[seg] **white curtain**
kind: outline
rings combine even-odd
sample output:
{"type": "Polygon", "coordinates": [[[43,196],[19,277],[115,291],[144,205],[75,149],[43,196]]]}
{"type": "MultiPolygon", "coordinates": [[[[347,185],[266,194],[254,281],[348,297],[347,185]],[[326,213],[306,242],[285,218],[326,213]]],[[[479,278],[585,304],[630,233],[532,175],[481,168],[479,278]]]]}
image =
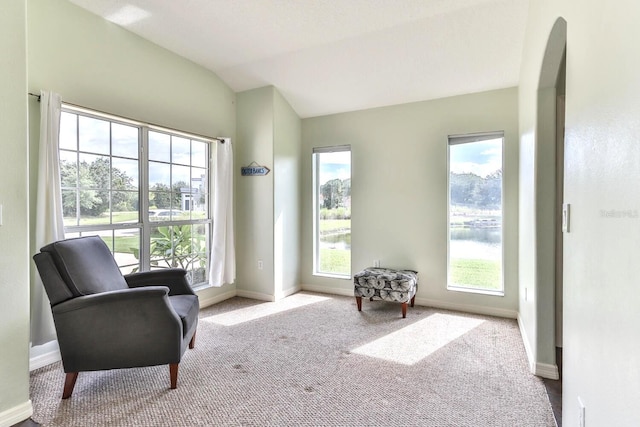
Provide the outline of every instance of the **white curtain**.
{"type": "Polygon", "coordinates": [[[233,154],[231,140],[225,137],[224,142],[216,143],[216,158],[214,172],[213,231],[209,277],[209,283],[216,287],[234,283],[236,275],[233,212],[233,154]]]}
{"type": "MultiPolygon", "coordinates": [[[[40,104],[40,129],[36,207],[35,243],[34,251],[38,252],[41,247],[47,244],[64,238],[64,228],[59,166],[59,133],[61,109],[61,97],[57,93],[41,91],[40,104]]],[[[48,299],[39,275],[34,265],[31,284],[31,338],[32,346],[43,344],[56,339],[56,335],[48,299]]]]}

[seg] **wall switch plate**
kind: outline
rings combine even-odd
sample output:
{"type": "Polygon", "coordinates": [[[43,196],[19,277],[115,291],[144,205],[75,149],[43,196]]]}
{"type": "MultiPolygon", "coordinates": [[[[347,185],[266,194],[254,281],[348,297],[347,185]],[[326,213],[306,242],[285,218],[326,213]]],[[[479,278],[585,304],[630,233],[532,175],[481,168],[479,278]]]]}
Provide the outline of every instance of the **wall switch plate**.
{"type": "Polygon", "coordinates": [[[258,270],[262,270],[263,268],[263,260],[258,260],[257,262],[257,266],[258,270]]]}
{"type": "Polygon", "coordinates": [[[373,263],[374,263],[374,267],[380,267],[380,260],[374,260],[373,263]]]}

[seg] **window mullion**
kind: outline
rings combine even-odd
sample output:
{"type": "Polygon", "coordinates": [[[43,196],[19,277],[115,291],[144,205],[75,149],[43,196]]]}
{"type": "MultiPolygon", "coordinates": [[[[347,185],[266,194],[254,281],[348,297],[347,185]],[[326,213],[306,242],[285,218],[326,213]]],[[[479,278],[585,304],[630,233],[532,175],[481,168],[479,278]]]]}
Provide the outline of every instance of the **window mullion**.
{"type": "Polygon", "coordinates": [[[148,152],[148,135],[149,127],[143,126],[140,133],[141,137],[141,142],[139,156],[140,160],[139,165],[140,186],[139,193],[139,210],[140,220],[142,224],[140,247],[140,253],[141,271],[150,271],[150,239],[151,229],[149,221],[149,178],[148,173],[149,169],[148,164],[149,159],[148,152]]]}
{"type": "Polygon", "coordinates": [[[81,192],[80,179],[80,157],[79,152],[80,148],[79,125],[79,116],[76,116],[76,153],[75,151],[76,162],[75,166],[76,172],[75,191],[76,205],[76,214],[74,220],[75,226],[80,226],[81,209],[80,190],[81,192]]]}
{"type": "Polygon", "coordinates": [[[318,202],[319,192],[319,163],[320,163],[318,154],[313,154],[313,180],[314,184],[313,213],[314,244],[313,249],[313,271],[315,272],[319,271],[319,223],[319,206],[318,202]]]}

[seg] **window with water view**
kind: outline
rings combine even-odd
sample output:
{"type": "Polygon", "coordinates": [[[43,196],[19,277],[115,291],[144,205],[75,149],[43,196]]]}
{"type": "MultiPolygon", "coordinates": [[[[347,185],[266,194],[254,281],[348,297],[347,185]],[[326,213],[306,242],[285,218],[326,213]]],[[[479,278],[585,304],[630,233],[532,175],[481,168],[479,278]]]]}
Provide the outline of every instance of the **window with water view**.
{"type": "Polygon", "coordinates": [[[350,277],[351,269],[351,154],[349,145],[348,146],[330,147],[315,148],[313,154],[314,216],[314,273],[321,275],[332,275],[350,277]]]}
{"type": "Polygon", "coordinates": [[[502,268],[502,178],[503,132],[473,135],[455,136],[449,137],[449,196],[448,289],[472,290],[502,295],[503,291],[502,268]]]}

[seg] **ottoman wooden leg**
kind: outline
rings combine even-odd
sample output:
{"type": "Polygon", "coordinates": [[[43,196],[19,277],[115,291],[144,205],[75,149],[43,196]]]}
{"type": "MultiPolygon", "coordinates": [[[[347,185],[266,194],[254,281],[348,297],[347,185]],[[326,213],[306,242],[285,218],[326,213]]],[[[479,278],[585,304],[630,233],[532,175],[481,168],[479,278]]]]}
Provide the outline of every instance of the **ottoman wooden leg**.
{"type": "Polygon", "coordinates": [[[354,297],[356,298],[356,302],[358,311],[361,311],[362,307],[362,297],[354,297]]]}
{"type": "Polygon", "coordinates": [[[414,295],[411,300],[410,302],[410,306],[413,307],[414,307],[415,299],[415,295],[414,295]]]}
{"type": "Polygon", "coordinates": [[[403,302],[402,305],[402,317],[405,318],[406,318],[407,308],[407,302],[403,302]]]}

